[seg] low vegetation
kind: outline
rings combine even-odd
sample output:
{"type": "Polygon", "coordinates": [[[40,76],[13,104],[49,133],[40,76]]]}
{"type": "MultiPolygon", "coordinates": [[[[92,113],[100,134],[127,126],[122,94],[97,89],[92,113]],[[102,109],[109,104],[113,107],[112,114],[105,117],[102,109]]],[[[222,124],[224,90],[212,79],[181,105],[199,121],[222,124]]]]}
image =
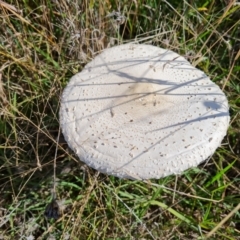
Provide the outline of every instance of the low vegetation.
{"type": "Polygon", "coordinates": [[[65,240],[90,239],[221,239],[235,240],[240,238],[240,119],[240,4],[236,1],[218,0],[183,1],[169,0],[88,0],[61,0],[57,1],[43,0],[8,0],[0,2],[0,191],[0,238],[5,240],[20,239],[32,240],[37,239],[65,240]],[[58,140],[59,126],[58,110],[61,93],[72,75],[80,71],[102,49],[127,42],[146,43],[170,49],[186,57],[193,65],[202,70],[224,91],[229,101],[231,120],[227,135],[214,155],[207,161],[196,168],[188,170],[184,174],[146,182],[125,180],[100,174],[81,163],[69,149],[61,134],[58,140]],[[53,190],[53,168],[54,158],[56,162],[56,196],[61,216],[57,219],[49,219],[44,214],[47,205],[51,202],[53,190]]]}

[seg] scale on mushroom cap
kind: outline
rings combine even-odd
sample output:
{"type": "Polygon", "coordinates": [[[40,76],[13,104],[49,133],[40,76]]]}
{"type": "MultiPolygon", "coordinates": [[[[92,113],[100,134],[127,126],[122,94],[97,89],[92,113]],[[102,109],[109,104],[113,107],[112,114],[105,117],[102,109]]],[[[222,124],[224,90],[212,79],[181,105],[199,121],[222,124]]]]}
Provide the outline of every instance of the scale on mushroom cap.
{"type": "Polygon", "coordinates": [[[172,51],[149,45],[126,44],[106,49],[89,63],[85,67],[81,72],[73,76],[63,92],[60,111],[60,122],[63,134],[71,149],[77,154],[81,161],[101,172],[122,178],[141,179],[161,178],[173,174],[178,174],[189,168],[196,166],[213,154],[225,135],[229,124],[229,109],[226,97],[219,87],[215,84],[200,70],[194,67],[183,57],[172,51]]]}

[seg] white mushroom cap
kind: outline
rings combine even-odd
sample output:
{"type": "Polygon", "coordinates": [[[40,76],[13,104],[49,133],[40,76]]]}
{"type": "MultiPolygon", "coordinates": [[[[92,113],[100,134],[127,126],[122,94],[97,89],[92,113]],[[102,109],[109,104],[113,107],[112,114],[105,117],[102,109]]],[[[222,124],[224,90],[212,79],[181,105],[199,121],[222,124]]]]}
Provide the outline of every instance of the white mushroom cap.
{"type": "Polygon", "coordinates": [[[140,179],[160,178],[168,175],[180,173],[189,168],[196,166],[213,154],[226,134],[229,122],[229,109],[227,100],[224,94],[217,85],[212,82],[203,72],[193,67],[189,62],[179,55],[171,51],[148,45],[139,45],[127,44],[104,50],[79,73],[72,77],[62,96],[60,112],[60,122],[65,139],[82,161],[101,172],[123,178],[140,179]]]}

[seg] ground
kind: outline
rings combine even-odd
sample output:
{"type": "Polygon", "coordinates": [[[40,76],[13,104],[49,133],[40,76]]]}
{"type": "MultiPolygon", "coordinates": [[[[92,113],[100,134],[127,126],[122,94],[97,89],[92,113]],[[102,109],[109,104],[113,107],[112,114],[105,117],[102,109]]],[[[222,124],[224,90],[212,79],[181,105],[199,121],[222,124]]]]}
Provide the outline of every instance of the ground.
{"type": "Polygon", "coordinates": [[[116,0],[88,1],[68,0],[52,1],[48,0],[28,1],[13,0],[15,1],[0,1],[0,133],[0,239],[148,239],[240,239],[240,191],[239,187],[240,179],[240,113],[240,4],[236,1],[203,1],[147,0],[124,1],[116,0]],[[194,169],[190,169],[179,176],[170,176],[159,180],[139,181],[120,179],[99,173],[83,164],[68,147],[60,131],[58,114],[61,94],[71,76],[80,71],[95,56],[105,48],[134,41],[150,44],[172,50],[185,57],[195,66],[203,71],[221,88],[228,98],[231,118],[228,132],[221,145],[210,159],[194,169]],[[52,199],[53,179],[56,184],[56,201],[53,206],[59,218],[48,218],[43,214],[52,199]],[[56,163],[56,177],[53,178],[54,163],[56,163]]]}

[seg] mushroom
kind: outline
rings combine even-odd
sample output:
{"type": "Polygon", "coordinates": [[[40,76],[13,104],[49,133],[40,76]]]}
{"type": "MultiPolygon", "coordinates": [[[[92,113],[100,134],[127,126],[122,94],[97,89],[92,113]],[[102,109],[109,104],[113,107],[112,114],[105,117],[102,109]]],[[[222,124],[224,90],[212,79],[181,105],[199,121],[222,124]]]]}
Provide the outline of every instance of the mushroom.
{"type": "Polygon", "coordinates": [[[229,123],[229,109],[226,97],[219,87],[215,84],[200,70],[194,67],[183,57],[172,51],[149,45],[139,44],[126,44],[106,49],[85,66],[83,70],[72,77],[62,95],[60,111],[60,122],[63,134],[70,148],[77,154],[79,158],[89,166],[101,172],[122,178],[137,179],[146,179],[159,178],[174,174],[178,174],[189,168],[196,166],[212,155],[221,142],[226,133],[229,123]]]}

